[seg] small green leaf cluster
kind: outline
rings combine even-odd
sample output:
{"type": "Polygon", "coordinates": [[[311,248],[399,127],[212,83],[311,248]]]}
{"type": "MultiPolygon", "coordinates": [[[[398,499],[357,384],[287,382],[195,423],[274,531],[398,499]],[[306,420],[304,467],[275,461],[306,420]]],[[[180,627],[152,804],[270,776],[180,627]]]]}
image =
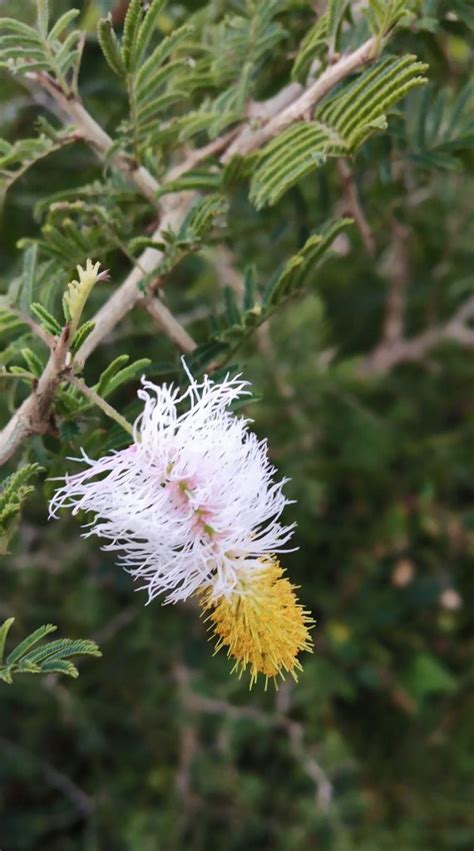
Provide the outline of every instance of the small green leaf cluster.
{"type": "Polygon", "coordinates": [[[13,473],[0,483],[0,553],[5,552],[8,544],[9,532],[12,520],[18,515],[25,500],[34,490],[34,486],[30,482],[42,469],[38,463],[32,463],[20,467],[13,473]]]}
{"type": "Polygon", "coordinates": [[[79,30],[68,31],[70,25],[79,14],[79,9],[72,9],[64,13],[49,29],[49,0],[38,0],[36,27],[31,27],[14,18],[4,17],[0,18],[0,65],[5,65],[15,74],[22,76],[37,72],[51,75],[67,96],[77,91],[77,77],[82,51],[82,36],[79,30]]]}
{"type": "Polygon", "coordinates": [[[276,203],[283,194],[297,182],[325,163],[328,158],[353,154],[372,134],[387,127],[386,112],[411,90],[427,83],[423,75],[427,68],[426,64],[417,61],[415,57],[408,55],[401,58],[388,58],[381,61],[324,103],[315,113],[313,120],[299,123],[280,134],[263,149],[258,156],[252,178],[250,196],[257,208],[276,203]]]}
{"type": "Polygon", "coordinates": [[[69,657],[83,655],[99,657],[103,655],[95,642],[90,640],[57,639],[53,641],[43,642],[45,637],[55,631],[57,627],[51,624],[47,624],[40,627],[20,642],[4,659],[5,643],[14,618],[9,618],[0,627],[0,679],[9,684],[13,683],[13,678],[19,674],[49,674],[54,673],[63,674],[76,679],[80,673],[69,657]]]}

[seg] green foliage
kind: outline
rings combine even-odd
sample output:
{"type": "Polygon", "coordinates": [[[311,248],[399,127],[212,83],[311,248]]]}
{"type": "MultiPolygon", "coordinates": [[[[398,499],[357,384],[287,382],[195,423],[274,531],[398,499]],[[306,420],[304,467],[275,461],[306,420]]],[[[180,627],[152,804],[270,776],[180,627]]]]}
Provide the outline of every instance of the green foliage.
{"type": "Polygon", "coordinates": [[[474,90],[471,82],[458,91],[454,96],[446,89],[437,92],[431,87],[426,88],[416,101],[411,101],[411,109],[407,111],[407,145],[412,158],[417,165],[426,169],[462,169],[461,155],[474,147],[474,90]]]}
{"type": "Polygon", "coordinates": [[[82,53],[81,34],[79,30],[74,30],[66,35],[70,25],[79,14],[79,10],[71,9],[59,18],[50,30],[48,30],[49,15],[46,0],[38,0],[36,28],[31,27],[14,18],[4,17],[0,18],[0,65],[4,65],[15,74],[20,76],[37,72],[51,74],[67,95],[76,91],[78,69],[82,53]]]}
{"type": "MultiPolygon", "coordinates": [[[[474,553],[474,482],[472,395],[472,104],[473,5],[463,0],[345,3],[292,2],[115,3],[99,0],[81,4],[78,37],[70,4],[3,1],[0,31],[3,177],[10,186],[3,209],[0,329],[0,429],[35,390],[41,372],[63,327],[62,299],[75,266],[91,257],[110,269],[110,283],[92,288],[70,344],[65,370],[41,432],[31,436],[6,463],[2,491],[1,617],[17,612],[26,636],[38,624],[58,623],[63,635],[94,635],[109,651],[100,665],[82,665],[79,681],[16,675],[19,666],[73,674],[70,652],[84,650],[83,642],[40,637],[9,664],[14,686],[3,689],[0,705],[0,846],[20,851],[165,850],[220,851],[471,851],[474,825],[469,783],[472,776],[472,560],[474,553]],[[229,677],[226,661],[213,656],[193,608],[149,605],[116,560],[75,516],[47,522],[47,506],[57,478],[80,469],[82,450],[92,459],[128,446],[131,435],[67,380],[77,350],[120,298],[136,297],[129,275],[143,298],[103,338],[82,367],[81,379],[132,423],[142,410],[136,392],[143,373],[151,381],[182,384],[181,351],[146,310],[150,290],[163,286],[168,309],[197,345],[185,360],[196,377],[241,373],[253,391],[240,410],[269,448],[290,500],[284,521],[297,523],[293,551],[280,556],[317,624],[315,656],[306,657],[298,686],[284,682],[277,694],[254,690],[229,677]],[[263,115],[289,103],[296,82],[309,87],[335,62],[359,48],[373,33],[373,59],[327,94],[312,112],[250,156],[230,159],[220,134],[247,139],[267,121],[263,115]],[[81,106],[108,132],[112,145],[71,144],[75,130],[58,130],[64,105],[74,101],[82,42],[86,52],[80,71],[81,106]],[[148,169],[158,189],[141,192],[136,166],[148,169]],[[186,219],[176,215],[183,191],[192,202],[186,219]],[[36,120],[56,108],[52,127],[36,120]],[[148,248],[159,251],[152,273],[148,248]],[[172,225],[160,233],[163,212],[172,225]],[[60,52],[74,64],[60,68],[60,52]],[[386,356],[377,372],[374,354],[386,356]],[[30,320],[43,328],[40,340],[30,320]]],[[[0,648],[12,623],[10,617],[0,628],[0,648]]]]}
{"type": "Polygon", "coordinates": [[[94,388],[99,395],[104,398],[111,394],[123,384],[141,375],[146,368],[151,362],[149,358],[142,358],[128,365],[129,355],[122,355],[114,359],[108,366],[101,375],[98,383],[94,388]]]}
{"type": "Polygon", "coordinates": [[[113,71],[126,81],[130,106],[130,132],[134,152],[138,160],[142,158],[160,131],[159,119],[163,112],[174,103],[184,98],[185,94],[179,86],[179,82],[186,70],[187,64],[186,57],[173,58],[177,49],[188,37],[191,30],[187,26],[179,28],[160,42],[145,60],[147,51],[156,29],[159,15],[164,4],[162,0],[153,0],[145,14],[140,0],[131,0],[125,20],[122,42],[120,43],[113,29],[110,16],[101,20],[98,27],[98,37],[104,55],[113,71]]]}
{"type": "Polygon", "coordinates": [[[43,642],[44,637],[57,630],[56,626],[49,624],[42,626],[29,635],[11,651],[4,661],[4,652],[5,642],[10,628],[14,622],[14,618],[8,618],[0,628],[0,679],[9,684],[13,682],[14,675],[23,674],[44,674],[59,673],[75,678],[79,677],[79,672],[74,663],[70,660],[70,656],[86,655],[100,657],[102,653],[94,641],[86,640],[58,639],[53,641],[43,642]]]}
{"type": "Polygon", "coordinates": [[[371,30],[373,34],[380,38],[386,36],[388,32],[401,23],[406,24],[412,19],[411,3],[404,0],[369,0],[368,8],[364,11],[371,30]]]}
{"type": "Polygon", "coordinates": [[[386,112],[412,89],[426,83],[423,73],[428,66],[409,55],[398,59],[388,58],[378,63],[357,80],[329,99],[316,111],[314,120],[294,125],[266,145],[257,158],[257,163],[252,177],[250,197],[258,209],[267,204],[273,204],[297,182],[325,163],[327,158],[352,154],[374,133],[387,128],[386,112]]]}
{"type": "Polygon", "coordinates": [[[0,204],[2,204],[5,195],[12,185],[18,179],[39,160],[53,152],[74,141],[75,137],[69,127],[59,131],[52,127],[48,122],[44,121],[40,125],[42,132],[35,138],[19,140],[12,144],[5,140],[0,138],[0,204]]]}
{"type": "Polygon", "coordinates": [[[41,468],[37,463],[22,466],[3,481],[0,485],[0,532],[5,536],[9,521],[18,514],[24,501],[34,490],[34,486],[27,483],[38,474],[41,468]]]}
{"type": "Polygon", "coordinates": [[[292,69],[292,77],[296,80],[303,83],[307,78],[312,62],[324,55],[327,48],[328,26],[328,15],[324,14],[319,17],[314,25],[309,30],[302,41],[295,59],[292,69]]]}

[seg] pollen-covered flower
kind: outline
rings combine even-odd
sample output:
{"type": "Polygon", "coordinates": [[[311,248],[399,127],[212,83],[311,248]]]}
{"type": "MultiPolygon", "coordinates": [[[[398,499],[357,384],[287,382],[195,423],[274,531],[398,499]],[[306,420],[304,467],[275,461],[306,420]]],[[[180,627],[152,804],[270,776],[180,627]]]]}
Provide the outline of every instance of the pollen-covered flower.
{"type": "Polygon", "coordinates": [[[103,549],[117,551],[119,561],[148,592],[149,600],[164,592],[167,602],[176,602],[198,593],[203,609],[213,609],[212,618],[221,646],[226,645],[242,670],[249,664],[252,682],[259,670],[268,677],[299,667],[296,657],[300,649],[309,649],[308,621],[274,556],[285,551],[294,529],[279,522],[287,500],[282,491],[286,480],[274,481],[275,470],[268,459],[266,442],[249,430],[248,421],[229,410],[230,403],[247,394],[248,383],[228,376],[219,384],[206,377],[198,384],[188,372],[190,385],[183,395],[172,385],[157,386],[146,380],[138,393],[145,405],[135,424],[133,444],[95,461],[82,454],[87,469],[67,477],[50,504],[52,516],[62,507],[93,514],[86,535],[96,534],[106,541],[103,549]],[[228,624],[234,619],[236,633],[228,624]]]}
{"type": "Polygon", "coordinates": [[[311,651],[313,645],[308,628],[315,623],[310,615],[299,603],[294,592],[295,587],[283,576],[284,572],[276,558],[261,563],[258,569],[242,570],[238,583],[232,594],[215,599],[212,588],[203,589],[200,602],[204,613],[211,612],[206,618],[218,639],[215,652],[227,647],[227,654],[236,660],[233,670],[237,670],[240,676],[250,667],[250,687],[255,682],[259,672],[265,676],[266,680],[280,676],[284,678],[284,671],[288,672],[296,679],[295,670],[303,670],[297,656],[301,650],[311,651]]]}

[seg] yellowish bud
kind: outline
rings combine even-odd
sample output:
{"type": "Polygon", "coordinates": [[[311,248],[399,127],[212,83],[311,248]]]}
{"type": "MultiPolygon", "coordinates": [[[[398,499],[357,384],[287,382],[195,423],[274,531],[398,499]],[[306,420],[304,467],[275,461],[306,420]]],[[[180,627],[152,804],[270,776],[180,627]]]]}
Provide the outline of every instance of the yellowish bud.
{"type": "Polygon", "coordinates": [[[297,681],[296,671],[303,669],[297,657],[301,650],[312,651],[313,644],[309,629],[315,622],[298,601],[294,591],[295,587],[283,576],[284,572],[278,561],[275,559],[263,562],[260,570],[248,569],[240,574],[238,584],[230,595],[217,598],[213,597],[213,587],[207,587],[200,592],[200,604],[204,613],[211,612],[206,619],[217,638],[216,652],[227,647],[227,655],[236,660],[233,671],[237,670],[240,676],[249,668],[251,688],[260,673],[266,677],[265,689],[270,678],[283,677],[286,671],[297,681]]]}

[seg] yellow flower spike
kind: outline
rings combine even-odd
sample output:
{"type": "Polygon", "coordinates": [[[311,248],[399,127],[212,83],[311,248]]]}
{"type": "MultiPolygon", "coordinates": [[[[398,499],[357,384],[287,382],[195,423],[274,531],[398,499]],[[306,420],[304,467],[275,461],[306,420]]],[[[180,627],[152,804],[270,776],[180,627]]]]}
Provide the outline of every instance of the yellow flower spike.
{"type": "Polygon", "coordinates": [[[283,679],[286,671],[297,681],[296,671],[303,669],[297,657],[301,650],[312,651],[313,643],[308,629],[316,623],[298,601],[294,591],[295,587],[284,575],[284,571],[276,559],[262,562],[261,570],[247,569],[240,575],[238,584],[230,596],[213,597],[213,588],[208,586],[200,592],[200,604],[204,614],[210,612],[206,619],[217,638],[216,652],[226,646],[228,656],[236,660],[233,671],[237,670],[240,678],[249,666],[251,688],[260,673],[266,677],[265,690],[271,677],[277,688],[277,676],[283,679]]]}

